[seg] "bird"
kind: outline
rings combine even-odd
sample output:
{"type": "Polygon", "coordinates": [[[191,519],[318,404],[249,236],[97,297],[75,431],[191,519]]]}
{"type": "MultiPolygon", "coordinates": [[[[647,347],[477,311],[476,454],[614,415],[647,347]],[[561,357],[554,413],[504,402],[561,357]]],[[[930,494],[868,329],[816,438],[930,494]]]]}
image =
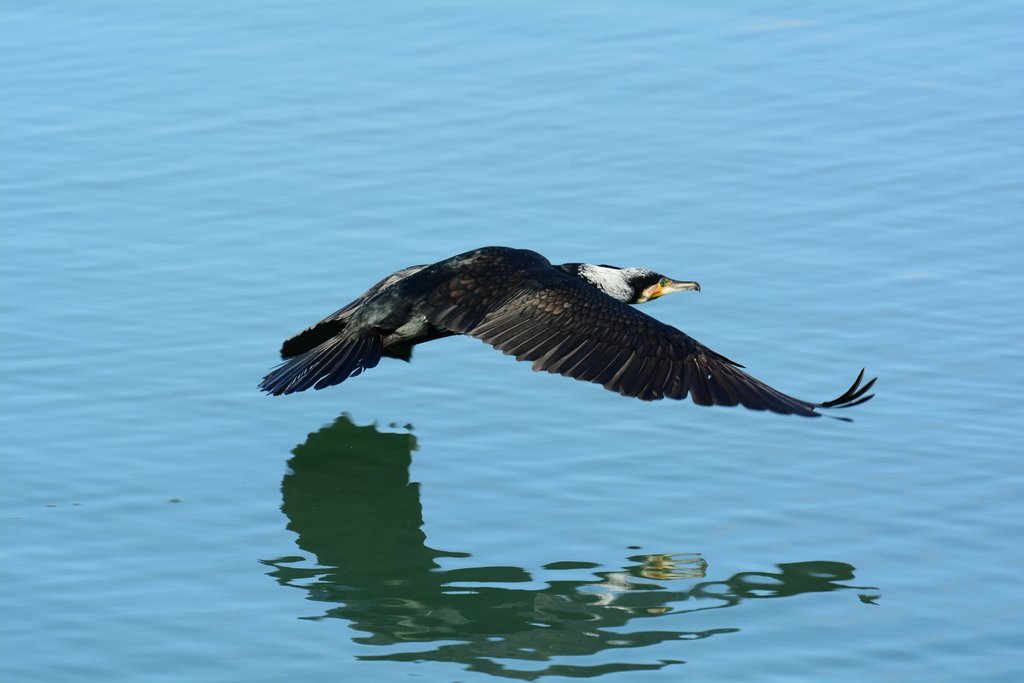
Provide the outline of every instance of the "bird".
{"type": "Polygon", "coordinates": [[[650,269],[579,263],[554,264],[537,252],[506,247],[482,247],[431,264],[406,267],[383,278],[352,302],[285,341],[280,349],[283,362],[263,377],[258,389],[275,396],[337,385],[377,365],[382,357],[410,361],[414,345],[458,334],[473,337],[539,370],[601,385],[607,390],[646,401],[689,398],[697,405],[737,406],[808,417],[822,416],[821,410],[851,407],[869,401],[876,378],[864,382],[864,368],[847,391],[831,401],[813,402],[792,397],[745,373],[742,365],[718,353],[678,329],[662,322],[633,307],[675,292],[700,291],[698,282],[672,279],[650,269]]]}

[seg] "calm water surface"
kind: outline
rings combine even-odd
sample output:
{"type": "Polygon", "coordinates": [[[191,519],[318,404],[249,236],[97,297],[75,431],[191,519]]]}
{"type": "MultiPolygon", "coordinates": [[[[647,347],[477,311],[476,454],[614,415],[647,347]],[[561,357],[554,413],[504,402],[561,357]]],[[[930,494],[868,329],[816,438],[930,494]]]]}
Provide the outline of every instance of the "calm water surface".
{"type": "Polygon", "coordinates": [[[369,4],[11,2],[0,9],[0,231],[2,409],[0,681],[474,680],[600,678],[607,681],[1021,681],[1022,383],[1024,200],[1024,54],[1019,3],[859,3],[855,8],[779,2],[719,6],[679,3],[369,4]],[[346,302],[386,272],[492,243],[536,249],[553,260],[645,265],[704,287],[645,307],[783,390],[817,401],[839,394],[863,364],[880,377],[877,399],[852,411],[854,424],[623,399],[594,386],[536,373],[469,338],[443,340],[328,391],[268,399],[254,389],[284,338],[346,302]]]}

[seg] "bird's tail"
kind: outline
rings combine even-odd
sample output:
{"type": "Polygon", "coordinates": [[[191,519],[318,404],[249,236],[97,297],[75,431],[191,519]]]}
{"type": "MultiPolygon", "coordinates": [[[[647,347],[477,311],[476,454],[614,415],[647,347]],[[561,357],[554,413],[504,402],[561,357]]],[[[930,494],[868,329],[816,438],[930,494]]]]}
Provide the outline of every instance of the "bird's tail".
{"type": "Polygon", "coordinates": [[[352,338],[342,336],[327,340],[307,351],[292,357],[265,376],[259,385],[261,390],[273,395],[291,394],[311,388],[320,389],[340,383],[368,369],[376,366],[381,358],[383,342],[381,335],[371,333],[352,338]]]}

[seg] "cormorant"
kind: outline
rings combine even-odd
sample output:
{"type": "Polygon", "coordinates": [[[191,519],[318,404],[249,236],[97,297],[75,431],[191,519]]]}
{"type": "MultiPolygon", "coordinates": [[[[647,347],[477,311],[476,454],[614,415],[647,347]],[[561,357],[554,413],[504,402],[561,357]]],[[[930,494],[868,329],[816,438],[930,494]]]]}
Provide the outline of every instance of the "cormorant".
{"type": "Polygon", "coordinates": [[[258,388],[275,396],[334,385],[377,365],[382,356],[410,361],[413,345],[456,334],[472,336],[521,361],[531,361],[534,371],[541,370],[603,385],[606,389],[644,400],[692,398],[695,404],[735,406],[813,417],[820,416],[816,409],[849,407],[869,400],[875,378],[862,385],[863,369],[849,390],[834,400],[818,403],[793,398],[744,373],[741,366],[683,333],[631,307],[677,291],[700,291],[698,282],[674,280],[647,269],[573,263],[554,265],[537,252],[501,247],[484,247],[428,265],[410,266],[387,276],[354,301],[283,343],[281,354],[286,361],[264,377],[258,388]]]}

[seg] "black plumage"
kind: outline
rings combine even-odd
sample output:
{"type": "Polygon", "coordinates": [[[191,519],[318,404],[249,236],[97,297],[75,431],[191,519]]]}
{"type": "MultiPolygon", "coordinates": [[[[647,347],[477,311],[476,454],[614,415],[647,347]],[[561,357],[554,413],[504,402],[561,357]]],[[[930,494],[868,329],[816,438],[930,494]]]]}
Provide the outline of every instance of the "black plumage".
{"type": "Polygon", "coordinates": [[[410,360],[413,345],[455,334],[470,335],[541,370],[599,384],[623,395],[648,400],[689,397],[699,405],[744,406],[751,409],[818,417],[817,409],[848,407],[867,401],[875,379],[863,383],[863,369],[847,392],[834,400],[818,403],[800,400],[776,390],[744,372],[741,365],[717,353],[678,330],[631,307],[672,291],[699,290],[698,283],[675,281],[648,270],[577,264],[553,265],[537,252],[488,246],[432,264],[408,267],[387,276],[350,304],[283,343],[281,352],[285,362],[266,375],[259,386],[263,391],[278,395],[334,385],[377,365],[382,356],[410,360]]]}

